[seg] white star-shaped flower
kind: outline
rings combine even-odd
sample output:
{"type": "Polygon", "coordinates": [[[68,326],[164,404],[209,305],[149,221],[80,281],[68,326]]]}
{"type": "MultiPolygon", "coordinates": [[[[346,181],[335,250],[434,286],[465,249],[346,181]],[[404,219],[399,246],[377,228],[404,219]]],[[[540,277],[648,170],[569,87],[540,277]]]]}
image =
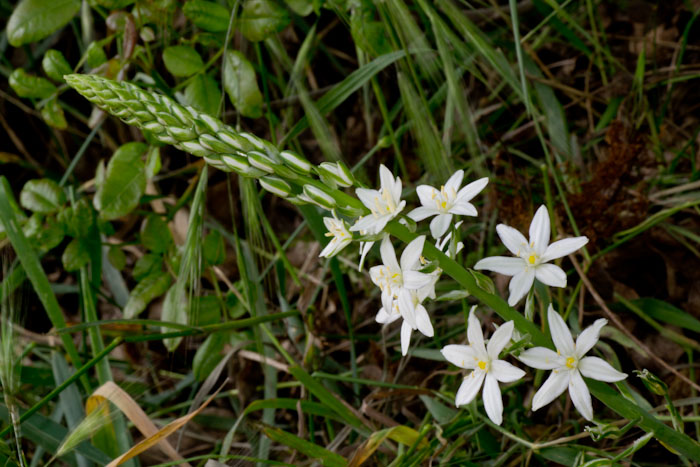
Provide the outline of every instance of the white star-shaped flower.
{"type": "Polygon", "coordinates": [[[380,180],[381,186],[379,190],[360,188],[356,189],[356,193],[361,202],[371,211],[371,215],[363,216],[351,227],[350,231],[365,231],[370,234],[377,234],[382,231],[388,222],[399,214],[405,206],[406,202],[401,200],[402,183],[399,177],[394,178],[393,174],[382,164],[380,167],[380,180]]]}
{"type": "Polygon", "coordinates": [[[332,238],[319,255],[321,257],[331,257],[335,255],[352,242],[352,236],[347,229],[347,226],[344,220],[338,218],[334,210],[333,217],[324,217],[323,221],[328,231],[325,235],[332,238]]]}
{"type": "Polygon", "coordinates": [[[475,398],[483,384],[482,396],[486,412],[489,418],[499,426],[502,422],[503,404],[500,390],[499,382],[508,383],[516,381],[524,376],[525,372],[506,361],[498,359],[500,353],[510,341],[514,327],[513,321],[508,321],[498,328],[493,334],[487,345],[485,345],[481,325],[474,313],[475,305],[471,310],[468,320],[468,326],[467,330],[469,345],[447,345],[441,351],[444,357],[451,363],[461,368],[473,370],[470,374],[465,377],[457,393],[455,402],[457,406],[468,404],[475,398]]]}
{"type": "Polygon", "coordinates": [[[380,248],[383,265],[372,267],[369,272],[371,280],[381,289],[382,293],[381,297],[382,307],[379,311],[376,320],[381,323],[391,323],[400,317],[404,319],[401,333],[402,353],[406,355],[412,331],[417,329],[429,337],[433,335],[433,329],[426,310],[422,305],[423,300],[434,292],[435,277],[431,274],[426,274],[417,270],[421,265],[420,258],[425,240],[425,236],[418,237],[408,244],[402,254],[400,264],[397,260],[394,248],[388,235],[382,241],[380,248]]]}
{"type": "Polygon", "coordinates": [[[550,244],[550,221],[546,207],[542,205],[537,211],[531,223],[529,231],[530,241],[528,242],[522,234],[515,229],[504,224],[499,224],[496,229],[499,236],[506,247],[517,258],[497,256],[485,258],[477,262],[473,269],[482,270],[488,270],[513,277],[509,285],[510,296],[507,303],[513,307],[526,295],[532,286],[535,278],[544,284],[555,287],[566,287],[566,273],[559,267],[548,262],[570,254],[582,247],[588,242],[588,238],[584,236],[563,239],[550,244]]]}
{"type": "Polygon", "coordinates": [[[477,216],[477,210],[469,201],[475,197],[488,184],[488,178],[483,178],[475,181],[460,189],[464,174],[464,170],[457,170],[439,190],[429,185],[419,185],[416,190],[422,205],[411,212],[407,215],[417,222],[432,216],[437,216],[429,223],[432,236],[437,239],[444,235],[452,221],[453,215],[477,216]]]}
{"type": "Polygon", "coordinates": [[[598,319],[581,333],[574,343],[571,333],[565,322],[550,304],[548,311],[548,320],[551,334],[557,353],[545,347],[537,347],[529,349],[520,354],[519,360],[533,368],[552,371],[549,377],[533,397],[532,410],[534,411],[548,404],[560,395],[568,388],[573,404],[585,419],[591,421],[593,417],[592,403],[590,393],[582,376],[605,382],[616,382],[625,379],[627,375],[614,369],[610,364],[597,357],[583,357],[597,343],[601,329],[607,324],[607,319],[598,319]]]}

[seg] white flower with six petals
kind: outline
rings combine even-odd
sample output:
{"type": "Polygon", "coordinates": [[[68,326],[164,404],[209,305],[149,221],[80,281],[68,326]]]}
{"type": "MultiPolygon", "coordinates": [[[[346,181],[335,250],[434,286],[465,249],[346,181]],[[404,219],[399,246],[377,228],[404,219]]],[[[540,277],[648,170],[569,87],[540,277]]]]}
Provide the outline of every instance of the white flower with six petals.
{"type": "Polygon", "coordinates": [[[404,319],[401,332],[401,343],[403,356],[407,353],[412,331],[417,329],[429,337],[433,335],[433,330],[428,314],[422,303],[424,299],[433,293],[435,279],[434,275],[423,273],[417,270],[421,265],[420,258],[425,240],[425,236],[418,237],[408,244],[403,252],[399,263],[393,246],[388,236],[382,240],[380,248],[381,257],[384,264],[372,267],[369,272],[371,279],[375,285],[379,286],[382,292],[381,298],[382,306],[378,313],[376,320],[381,323],[391,323],[400,317],[404,319]]]}
{"type": "Polygon", "coordinates": [[[451,363],[461,368],[473,370],[470,374],[465,377],[457,393],[455,402],[457,406],[468,404],[475,398],[483,383],[483,390],[482,395],[486,412],[489,418],[498,425],[502,424],[503,404],[500,390],[499,382],[508,383],[516,381],[524,376],[525,372],[506,361],[498,359],[500,353],[510,341],[514,327],[513,321],[508,321],[498,328],[493,334],[487,345],[485,345],[481,325],[474,313],[475,305],[471,310],[468,320],[468,326],[467,330],[469,345],[447,345],[441,351],[444,357],[451,363]]]}
{"type": "Polygon", "coordinates": [[[529,231],[529,243],[519,231],[504,224],[499,224],[496,229],[499,236],[506,247],[517,258],[497,256],[485,258],[477,262],[473,269],[482,270],[488,270],[513,277],[509,285],[509,294],[508,304],[513,307],[528,293],[534,282],[535,278],[546,285],[556,287],[565,287],[567,282],[565,272],[559,267],[548,262],[572,253],[588,243],[588,238],[584,236],[563,239],[549,244],[551,231],[549,216],[546,208],[543,204],[537,211],[531,223],[529,231]]]}
{"type": "Polygon", "coordinates": [[[362,217],[351,227],[350,231],[365,231],[369,234],[377,234],[382,231],[388,222],[399,214],[405,206],[406,202],[401,200],[402,183],[399,177],[395,178],[389,169],[382,164],[380,167],[380,181],[381,187],[379,190],[360,188],[356,188],[356,193],[361,202],[371,211],[371,215],[362,217]]]}
{"type": "Polygon", "coordinates": [[[574,343],[571,333],[563,319],[553,308],[550,303],[548,311],[548,320],[551,336],[557,350],[556,352],[544,347],[535,347],[522,352],[518,358],[527,365],[533,368],[552,371],[549,377],[542,385],[533,398],[532,409],[534,411],[550,403],[568,388],[573,404],[585,419],[591,421],[593,417],[592,403],[590,393],[582,376],[605,382],[616,382],[625,379],[628,375],[618,371],[599,357],[583,357],[597,343],[601,329],[607,324],[607,320],[602,318],[597,320],[590,326],[581,332],[574,343]]]}
{"type": "Polygon", "coordinates": [[[332,237],[330,241],[318,256],[323,257],[330,257],[334,256],[349,244],[352,242],[352,235],[348,232],[346,224],[344,220],[338,218],[335,212],[333,212],[333,217],[324,217],[323,220],[328,231],[324,236],[332,237]]]}
{"type": "Polygon", "coordinates": [[[453,215],[477,216],[477,210],[469,201],[475,197],[488,184],[488,178],[482,178],[471,183],[460,189],[464,174],[464,170],[457,170],[439,190],[429,185],[419,185],[416,190],[422,205],[411,212],[407,215],[417,222],[432,216],[437,216],[429,223],[432,236],[437,239],[444,235],[451,223],[453,215]]]}

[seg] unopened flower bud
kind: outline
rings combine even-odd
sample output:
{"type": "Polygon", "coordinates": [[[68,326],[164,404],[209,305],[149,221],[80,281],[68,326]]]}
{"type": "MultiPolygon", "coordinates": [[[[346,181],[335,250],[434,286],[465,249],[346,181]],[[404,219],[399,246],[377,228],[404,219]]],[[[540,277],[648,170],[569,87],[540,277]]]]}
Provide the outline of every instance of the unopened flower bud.
{"type": "Polygon", "coordinates": [[[259,176],[265,174],[265,172],[250,165],[247,158],[241,155],[233,154],[221,154],[221,162],[230,170],[232,170],[244,176],[253,177],[259,176]]]}
{"type": "Polygon", "coordinates": [[[326,162],[320,163],[319,171],[325,172],[324,175],[331,177],[337,184],[344,187],[348,187],[354,185],[354,179],[347,166],[341,162],[336,163],[326,162]]]}
{"type": "Polygon", "coordinates": [[[257,151],[250,151],[246,154],[248,155],[248,159],[251,165],[265,172],[269,173],[273,173],[274,171],[275,162],[270,158],[266,155],[261,152],[257,151]]]}
{"type": "Polygon", "coordinates": [[[262,187],[267,191],[271,193],[281,197],[286,198],[291,194],[291,188],[289,184],[285,181],[280,178],[272,176],[264,176],[258,179],[262,187]]]}
{"type": "Polygon", "coordinates": [[[284,163],[286,165],[299,173],[304,174],[308,174],[311,170],[312,166],[311,163],[302,156],[292,151],[286,150],[279,153],[280,157],[284,163]]]}
{"type": "Polygon", "coordinates": [[[336,206],[336,202],[334,198],[320,189],[312,185],[306,184],[308,185],[304,185],[303,190],[304,194],[308,200],[312,203],[317,205],[325,209],[331,210],[336,206]]]}

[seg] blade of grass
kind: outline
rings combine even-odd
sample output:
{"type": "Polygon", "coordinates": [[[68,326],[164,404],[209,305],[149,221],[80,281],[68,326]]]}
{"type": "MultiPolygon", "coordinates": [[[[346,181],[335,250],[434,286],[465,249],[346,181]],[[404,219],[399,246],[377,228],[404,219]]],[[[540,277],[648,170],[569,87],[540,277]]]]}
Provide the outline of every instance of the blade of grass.
{"type": "MultiPolygon", "coordinates": [[[[52,323],[55,328],[61,329],[66,327],[65,319],[45,273],[42,268],[36,253],[22,231],[17,222],[15,213],[10,204],[9,200],[14,198],[9,184],[5,176],[0,176],[0,220],[5,228],[6,233],[21,263],[52,323]]],[[[61,341],[74,366],[81,366],[81,360],[72,339],[67,335],[61,335],[61,341]]],[[[90,390],[90,383],[84,374],[81,378],[81,382],[86,391],[90,390]]]]}

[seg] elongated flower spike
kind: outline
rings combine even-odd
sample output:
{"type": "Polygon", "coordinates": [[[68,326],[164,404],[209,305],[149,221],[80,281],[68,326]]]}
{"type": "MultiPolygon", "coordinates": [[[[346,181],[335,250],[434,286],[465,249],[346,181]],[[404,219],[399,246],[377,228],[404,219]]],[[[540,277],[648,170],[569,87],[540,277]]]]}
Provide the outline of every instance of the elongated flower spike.
{"type": "Polygon", "coordinates": [[[573,403],[582,416],[590,422],[593,418],[593,413],[590,393],[582,376],[605,382],[616,382],[625,379],[627,375],[616,370],[608,363],[597,357],[583,357],[597,343],[601,329],[607,324],[607,320],[602,318],[597,320],[580,334],[574,343],[571,333],[563,319],[553,308],[551,303],[548,310],[548,321],[552,338],[557,349],[557,353],[544,347],[537,347],[529,349],[520,354],[519,360],[533,368],[552,371],[549,377],[533,397],[532,410],[534,411],[550,403],[568,388],[573,403]]]}
{"type": "Polygon", "coordinates": [[[461,368],[472,370],[464,379],[456,395],[455,405],[459,406],[469,404],[476,396],[483,385],[482,395],[486,412],[489,418],[499,426],[502,422],[503,406],[499,382],[506,383],[514,382],[525,375],[524,371],[497,357],[510,341],[514,328],[514,321],[509,321],[500,326],[493,334],[487,345],[484,344],[484,338],[481,325],[474,312],[476,306],[473,306],[469,315],[467,332],[470,345],[447,345],[441,351],[444,357],[451,363],[461,368]]]}
{"type": "Polygon", "coordinates": [[[477,210],[469,201],[482,191],[488,183],[488,178],[483,178],[475,181],[460,189],[464,174],[464,170],[457,170],[439,190],[429,185],[419,185],[416,190],[422,205],[412,211],[407,215],[417,222],[432,216],[437,216],[429,223],[432,236],[437,239],[444,235],[452,221],[453,215],[477,216],[477,210]]]}
{"type": "Polygon", "coordinates": [[[559,267],[548,262],[570,254],[584,246],[588,242],[588,238],[584,236],[563,239],[550,244],[550,221],[546,207],[542,205],[537,211],[531,223],[529,231],[530,241],[528,242],[522,234],[515,229],[504,224],[499,224],[496,229],[499,236],[508,250],[516,256],[515,258],[498,256],[485,258],[477,262],[473,269],[482,270],[488,270],[513,277],[509,285],[510,294],[508,300],[509,305],[514,306],[526,295],[532,286],[535,278],[546,285],[556,287],[565,287],[567,282],[565,272],[559,267]]]}
{"type": "Polygon", "coordinates": [[[366,231],[370,234],[377,234],[384,229],[387,223],[398,215],[405,208],[406,201],[401,200],[402,183],[399,177],[395,178],[389,169],[382,164],[380,167],[380,190],[360,188],[356,189],[356,193],[361,202],[371,211],[371,214],[361,218],[351,227],[351,231],[366,231]]]}

